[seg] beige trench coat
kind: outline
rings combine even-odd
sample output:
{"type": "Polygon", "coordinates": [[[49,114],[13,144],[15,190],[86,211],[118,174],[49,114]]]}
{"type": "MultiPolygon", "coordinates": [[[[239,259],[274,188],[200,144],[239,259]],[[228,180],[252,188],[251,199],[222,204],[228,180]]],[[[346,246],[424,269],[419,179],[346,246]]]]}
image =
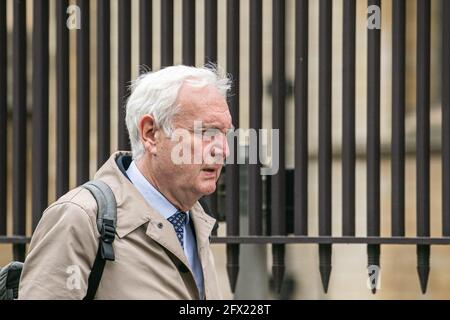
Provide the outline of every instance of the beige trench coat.
{"type": "MultiPolygon", "coordinates": [[[[113,244],[115,252],[115,262],[107,261],[95,299],[199,299],[199,295],[191,269],[170,222],[151,207],[118,167],[116,159],[119,155],[130,154],[116,151],[95,175],[94,179],[100,179],[110,186],[116,198],[117,204],[117,235],[113,244]]],[[[82,299],[86,294],[88,278],[97,252],[100,235],[96,226],[97,205],[95,200],[88,190],[78,187],[63,196],[46,209],[33,235],[21,278],[19,293],[19,299],[82,299]]],[[[209,238],[216,220],[205,213],[198,202],[191,210],[191,218],[194,226],[197,242],[197,247],[203,271],[206,299],[221,299],[213,257],[210,247],[209,238]]]]}

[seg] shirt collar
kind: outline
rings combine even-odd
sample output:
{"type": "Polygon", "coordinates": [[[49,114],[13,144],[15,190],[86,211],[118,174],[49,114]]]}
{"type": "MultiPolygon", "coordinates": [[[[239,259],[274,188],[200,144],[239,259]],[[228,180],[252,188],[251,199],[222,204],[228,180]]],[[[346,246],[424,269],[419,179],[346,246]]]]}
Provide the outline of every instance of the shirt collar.
{"type": "MultiPolygon", "coordinates": [[[[138,190],[142,195],[149,205],[157,211],[166,219],[179,211],[175,206],[171,203],[145,178],[136,165],[134,159],[130,165],[126,172],[129,178],[133,184],[138,190]]],[[[189,222],[189,210],[186,214],[186,218],[185,223],[188,224],[189,222]]]]}

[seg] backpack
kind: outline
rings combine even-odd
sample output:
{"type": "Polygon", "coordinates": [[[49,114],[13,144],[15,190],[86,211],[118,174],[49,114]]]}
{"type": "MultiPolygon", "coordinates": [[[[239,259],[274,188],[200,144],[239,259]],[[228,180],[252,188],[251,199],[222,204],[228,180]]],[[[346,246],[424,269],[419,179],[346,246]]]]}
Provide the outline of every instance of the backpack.
{"type": "MultiPolygon", "coordinates": [[[[93,300],[99,285],[106,261],[115,261],[115,256],[112,244],[115,238],[117,215],[116,201],[113,192],[107,184],[99,180],[93,180],[82,185],[82,187],[90,191],[97,203],[98,210],[97,213],[97,227],[101,236],[95,260],[88,279],[88,288],[84,300],[93,300]]],[[[23,267],[23,263],[15,261],[0,269],[0,300],[12,300],[18,298],[18,293],[20,277],[23,267]]]]}

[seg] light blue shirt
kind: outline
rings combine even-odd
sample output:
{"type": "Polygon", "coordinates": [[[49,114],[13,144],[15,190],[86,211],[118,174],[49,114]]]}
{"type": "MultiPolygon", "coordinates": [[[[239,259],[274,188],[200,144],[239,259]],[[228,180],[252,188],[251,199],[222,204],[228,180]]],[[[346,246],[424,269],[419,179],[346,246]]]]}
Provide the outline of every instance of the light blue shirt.
{"type": "MultiPolygon", "coordinates": [[[[166,219],[178,212],[177,208],[170,203],[142,174],[137,167],[133,160],[126,172],[129,178],[133,184],[143,196],[150,206],[162,215],[166,219]]],[[[183,234],[184,252],[186,256],[194,275],[195,282],[200,293],[200,298],[204,299],[204,284],[202,268],[198,255],[196,241],[190,219],[190,213],[187,211],[185,223],[183,227],[183,234]]]]}

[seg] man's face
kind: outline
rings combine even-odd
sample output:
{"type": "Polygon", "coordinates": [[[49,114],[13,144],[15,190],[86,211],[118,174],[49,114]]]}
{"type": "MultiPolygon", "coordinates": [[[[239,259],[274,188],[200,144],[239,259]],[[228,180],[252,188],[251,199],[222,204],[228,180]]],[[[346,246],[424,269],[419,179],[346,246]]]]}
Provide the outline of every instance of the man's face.
{"type": "Polygon", "coordinates": [[[209,86],[202,88],[196,88],[186,84],[181,87],[177,103],[179,111],[172,120],[172,126],[176,134],[170,138],[161,133],[156,140],[157,154],[156,161],[160,176],[166,178],[159,183],[168,183],[171,189],[176,188],[177,192],[183,192],[199,197],[215,192],[217,182],[225,159],[229,152],[226,136],[227,131],[232,128],[232,121],[228,106],[225,100],[214,87],[209,86]],[[180,164],[179,159],[180,155],[189,160],[180,164]],[[176,133],[182,132],[181,136],[176,133]]]}

